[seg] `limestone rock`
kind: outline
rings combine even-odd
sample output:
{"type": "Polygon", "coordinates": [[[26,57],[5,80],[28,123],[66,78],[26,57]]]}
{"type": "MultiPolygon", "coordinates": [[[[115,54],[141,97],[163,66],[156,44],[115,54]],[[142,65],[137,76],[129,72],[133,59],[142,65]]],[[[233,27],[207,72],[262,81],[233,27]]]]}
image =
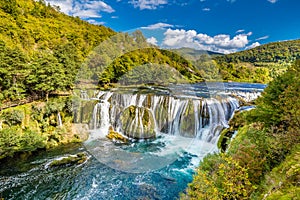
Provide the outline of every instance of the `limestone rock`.
{"type": "Polygon", "coordinates": [[[130,138],[139,139],[147,139],[154,138],[156,137],[155,128],[155,123],[154,118],[150,110],[146,108],[142,107],[132,106],[130,106],[124,110],[121,116],[122,128],[124,132],[124,134],[130,138]]]}

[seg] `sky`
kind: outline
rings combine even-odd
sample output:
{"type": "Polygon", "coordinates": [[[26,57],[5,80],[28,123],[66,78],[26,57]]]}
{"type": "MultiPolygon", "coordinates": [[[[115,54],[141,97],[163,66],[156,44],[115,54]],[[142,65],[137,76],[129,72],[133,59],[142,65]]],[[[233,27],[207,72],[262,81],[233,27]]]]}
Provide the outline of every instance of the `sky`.
{"type": "Polygon", "coordinates": [[[300,0],[102,0],[46,0],[49,4],[59,6],[61,11],[72,16],[77,16],[84,20],[94,24],[100,24],[109,27],[118,32],[130,32],[137,29],[142,31],[147,39],[147,41],[160,47],[169,49],[186,47],[223,53],[230,53],[255,47],[270,42],[296,39],[300,39],[300,0]]]}

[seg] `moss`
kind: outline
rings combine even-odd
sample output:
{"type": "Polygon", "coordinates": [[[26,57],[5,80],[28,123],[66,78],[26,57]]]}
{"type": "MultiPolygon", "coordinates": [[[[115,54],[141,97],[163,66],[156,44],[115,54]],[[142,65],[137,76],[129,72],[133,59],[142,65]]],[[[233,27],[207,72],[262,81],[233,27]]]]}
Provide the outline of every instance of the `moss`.
{"type": "Polygon", "coordinates": [[[74,156],[71,156],[73,155],[66,157],[68,158],[64,158],[60,160],[55,160],[51,162],[49,166],[52,167],[60,167],[72,165],[85,163],[84,162],[87,160],[87,157],[85,153],[79,153],[74,156]]]}
{"type": "Polygon", "coordinates": [[[0,131],[0,159],[4,158],[7,156],[12,156],[16,153],[21,152],[27,152],[34,151],[40,148],[50,148],[65,144],[85,141],[88,137],[85,125],[77,126],[72,123],[73,118],[72,113],[66,110],[67,98],[54,98],[49,100],[50,102],[35,102],[19,106],[6,109],[0,112],[0,120],[2,123],[0,131]],[[60,112],[63,124],[63,126],[58,126],[57,119],[57,112],[60,112]]]}
{"type": "Polygon", "coordinates": [[[124,132],[124,134],[130,138],[137,139],[147,139],[154,138],[156,137],[155,130],[155,122],[151,112],[146,108],[143,108],[135,106],[130,106],[124,110],[121,116],[122,128],[124,132]]]}
{"type": "Polygon", "coordinates": [[[219,149],[223,152],[225,152],[227,149],[231,141],[231,139],[235,132],[238,131],[239,128],[245,126],[247,123],[246,119],[247,111],[245,112],[246,111],[239,112],[241,111],[238,111],[234,113],[234,117],[229,121],[229,128],[223,129],[221,133],[217,144],[219,149]]]}
{"type": "Polygon", "coordinates": [[[110,125],[109,132],[106,137],[111,140],[116,141],[120,141],[126,143],[128,142],[128,139],[122,135],[115,131],[114,131],[112,127],[110,125]]]}

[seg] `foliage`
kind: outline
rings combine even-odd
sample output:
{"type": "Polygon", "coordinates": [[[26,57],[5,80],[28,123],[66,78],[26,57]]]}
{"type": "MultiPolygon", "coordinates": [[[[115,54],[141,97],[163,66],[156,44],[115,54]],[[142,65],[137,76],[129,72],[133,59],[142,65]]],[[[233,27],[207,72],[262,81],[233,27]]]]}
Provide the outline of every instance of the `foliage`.
{"type": "Polygon", "coordinates": [[[137,75],[135,71],[141,71],[140,78],[145,80],[136,80],[135,82],[139,83],[150,80],[153,78],[152,82],[158,79],[161,75],[159,73],[161,69],[163,74],[167,74],[167,70],[164,66],[169,66],[169,69],[174,68],[173,72],[168,73],[174,75],[175,73],[178,77],[179,72],[187,81],[195,82],[203,80],[195,70],[193,65],[188,61],[182,57],[170,51],[157,49],[153,48],[145,48],[136,50],[126,53],[120,57],[115,59],[112,63],[104,67],[103,71],[98,75],[100,84],[114,83],[118,82],[123,78],[127,79],[137,75]],[[146,71],[144,73],[140,68],[135,69],[135,67],[145,66],[143,67],[146,71]],[[156,73],[152,74],[155,68],[156,73]],[[150,68],[145,68],[147,65],[150,68]],[[132,70],[136,70],[132,72],[132,70]],[[155,64],[157,65],[150,65],[155,64]]]}
{"type": "Polygon", "coordinates": [[[40,148],[47,148],[55,146],[59,144],[71,142],[76,142],[80,141],[76,133],[72,132],[73,129],[71,123],[73,118],[69,106],[71,98],[50,98],[48,102],[37,102],[7,109],[0,112],[0,159],[4,158],[8,156],[12,156],[16,153],[36,150],[40,148]],[[61,116],[63,126],[60,126],[58,119],[58,112],[61,116]]]}
{"type": "Polygon", "coordinates": [[[202,161],[195,177],[194,178],[193,183],[190,184],[187,192],[191,200],[192,199],[248,199],[251,193],[254,188],[249,180],[248,175],[248,169],[240,165],[238,161],[227,155],[223,154],[217,155],[209,156],[202,161]]]}
{"type": "Polygon", "coordinates": [[[270,128],[274,128],[278,131],[287,131],[287,130],[295,132],[299,130],[300,122],[300,114],[299,110],[300,106],[299,98],[300,80],[300,61],[298,60],[293,66],[289,68],[287,72],[280,76],[268,85],[263,94],[262,97],[257,100],[258,105],[256,110],[249,116],[249,121],[258,121],[263,122],[266,127],[270,128]]]}
{"type": "Polygon", "coordinates": [[[272,199],[300,199],[300,189],[299,185],[300,175],[300,146],[298,145],[293,148],[292,153],[288,156],[286,158],[279,166],[274,168],[270,173],[266,175],[266,179],[262,184],[263,191],[261,195],[256,198],[263,198],[271,200],[272,199]]]}
{"type": "Polygon", "coordinates": [[[224,56],[220,56],[216,58],[219,61],[230,63],[231,62],[236,63],[241,62],[258,63],[263,62],[267,63],[276,62],[293,62],[298,59],[300,58],[300,54],[299,50],[300,46],[300,40],[290,40],[292,41],[276,42],[275,42],[259,46],[255,48],[235,53],[224,56]]]}
{"type": "Polygon", "coordinates": [[[19,152],[32,151],[37,149],[38,148],[43,148],[45,145],[45,137],[32,130],[28,129],[22,130],[18,127],[16,126],[12,126],[14,127],[1,129],[0,132],[0,159],[1,159],[8,156],[12,156],[14,153],[19,152]]]}
{"type": "Polygon", "coordinates": [[[225,80],[248,82],[268,83],[268,82],[284,72],[295,60],[300,58],[300,40],[290,40],[292,41],[277,42],[264,45],[251,49],[222,56],[216,56],[213,58],[216,62],[218,67],[219,67],[221,76],[225,80]]]}
{"type": "MultiPolygon", "coordinates": [[[[299,107],[300,103],[299,98],[300,78],[299,80],[300,68],[300,62],[296,61],[294,65],[289,68],[287,72],[280,76],[270,83],[263,93],[262,97],[257,100],[257,108],[242,114],[237,115],[231,123],[230,132],[238,128],[238,134],[230,144],[225,154],[217,154],[207,157],[202,161],[193,181],[189,186],[187,193],[183,198],[200,199],[240,199],[244,198],[251,199],[288,199],[299,198],[298,191],[300,190],[299,183],[300,178],[299,173],[299,146],[300,140],[299,107]],[[226,180],[232,181],[239,180],[239,184],[234,184],[232,190],[229,190],[226,180]],[[235,168],[228,164],[229,160],[235,166],[240,166],[235,168]],[[239,168],[239,173],[234,171],[239,168]],[[242,121],[242,125],[236,125],[242,121]],[[222,162],[225,167],[221,166],[222,162]],[[240,183],[243,183],[241,188],[240,183]],[[234,196],[237,194],[241,196],[234,196]]],[[[224,135],[226,138],[227,131],[224,135]]]]}
{"type": "Polygon", "coordinates": [[[28,96],[35,96],[46,97],[51,93],[62,91],[67,91],[72,89],[77,72],[84,60],[93,49],[101,42],[115,33],[111,30],[103,26],[96,26],[83,21],[78,18],[70,17],[62,13],[58,12],[58,8],[47,5],[44,1],[24,0],[15,0],[11,1],[5,0],[0,0],[0,94],[0,102],[9,101],[21,100],[28,96]]]}

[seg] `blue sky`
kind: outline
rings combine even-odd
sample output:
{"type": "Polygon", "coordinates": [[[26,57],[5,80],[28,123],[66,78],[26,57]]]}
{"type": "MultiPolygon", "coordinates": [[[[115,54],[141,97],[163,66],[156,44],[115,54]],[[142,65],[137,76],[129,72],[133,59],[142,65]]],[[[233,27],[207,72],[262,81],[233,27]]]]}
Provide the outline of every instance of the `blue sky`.
{"type": "Polygon", "coordinates": [[[111,28],[116,31],[121,32],[131,31],[134,29],[140,29],[148,39],[149,42],[164,48],[172,48],[189,47],[197,49],[209,50],[224,53],[229,53],[254,47],[269,42],[296,39],[300,39],[300,0],[187,0],[105,0],[101,1],[97,0],[46,0],[51,4],[60,6],[61,11],[69,15],[78,16],[83,19],[95,24],[102,24],[111,28]]]}

